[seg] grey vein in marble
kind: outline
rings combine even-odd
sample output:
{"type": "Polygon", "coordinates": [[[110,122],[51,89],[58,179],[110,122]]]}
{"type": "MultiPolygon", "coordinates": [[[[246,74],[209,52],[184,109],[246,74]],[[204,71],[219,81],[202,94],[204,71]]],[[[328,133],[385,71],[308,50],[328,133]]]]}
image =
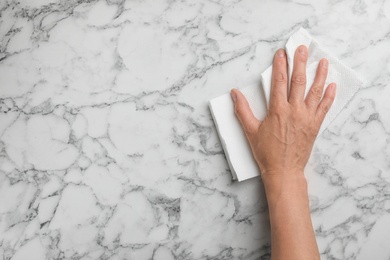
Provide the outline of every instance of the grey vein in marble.
{"type": "Polygon", "coordinates": [[[359,92],[327,130],[317,140],[306,171],[314,227],[322,259],[389,259],[390,209],[390,121],[389,116],[390,48],[390,1],[384,1],[138,1],[110,0],[106,1],[3,0],[0,6],[0,257],[8,259],[270,259],[269,219],[264,192],[260,178],[236,184],[232,180],[207,105],[208,99],[221,95],[230,89],[259,82],[260,73],[270,65],[273,54],[297,28],[303,26],[336,55],[370,82],[369,86],[359,92]]]}

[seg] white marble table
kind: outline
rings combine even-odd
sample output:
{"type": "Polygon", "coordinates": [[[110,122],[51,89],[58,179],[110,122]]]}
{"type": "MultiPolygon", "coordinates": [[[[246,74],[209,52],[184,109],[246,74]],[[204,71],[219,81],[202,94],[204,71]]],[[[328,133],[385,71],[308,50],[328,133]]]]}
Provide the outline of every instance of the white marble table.
{"type": "Polygon", "coordinates": [[[260,178],[238,183],[232,181],[207,105],[209,99],[227,92],[233,87],[241,87],[258,82],[261,72],[271,64],[272,55],[298,27],[304,27],[336,56],[367,79],[368,86],[360,91],[325,132],[317,140],[306,171],[308,181],[313,222],[322,259],[362,259],[389,260],[390,253],[390,1],[212,1],[109,1],[1,0],[0,7],[0,254],[2,259],[182,259],[270,259],[270,244],[268,210],[260,178]]]}

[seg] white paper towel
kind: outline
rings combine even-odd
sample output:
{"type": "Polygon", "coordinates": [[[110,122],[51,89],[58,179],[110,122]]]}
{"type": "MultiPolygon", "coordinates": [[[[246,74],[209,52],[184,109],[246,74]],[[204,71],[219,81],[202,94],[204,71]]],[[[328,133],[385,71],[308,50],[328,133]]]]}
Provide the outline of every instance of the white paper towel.
{"type": "MultiPolygon", "coordinates": [[[[327,58],[329,62],[328,76],[325,86],[332,82],[337,83],[337,91],[335,100],[323,122],[319,134],[325,129],[363,84],[363,80],[353,71],[323,49],[309,34],[305,29],[301,28],[288,39],[285,48],[289,66],[288,71],[290,76],[293,69],[293,62],[295,50],[298,46],[303,44],[307,46],[309,51],[309,55],[306,72],[307,74],[307,81],[306,94],[313,82],[319,61],[323,58],[327,58]]],[[[233,178],[241,181],[261,175],[258,167],[252,155],[251,150],[240,124],[234,113],[234,107],[229,93],[210,100],[210,108],[233,178]]],[[[240,90],[245,95],[254,114],[260,120],[264,118],[267,112],[267,107],[270,95],[271,83],[272,65],[261,74],[262,91],[258,85],[249,86],[240,90]]]]}

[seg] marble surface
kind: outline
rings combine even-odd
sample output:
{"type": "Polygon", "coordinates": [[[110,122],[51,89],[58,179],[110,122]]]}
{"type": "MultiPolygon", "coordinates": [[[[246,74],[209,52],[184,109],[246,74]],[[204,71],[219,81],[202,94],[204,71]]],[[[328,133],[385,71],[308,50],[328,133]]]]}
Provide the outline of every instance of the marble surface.
{"type": "Polygon", "coordinates": [[[207,105],[209,99],[227,92],[233,87],[241,87],[259,82],[261,72],[270,65],[274,51],[283,45],[290,34],[302,26],[333,53],[367,80],[367,87],[359,92],[325,132],[317,140],[306,171],[308,182],[313,223],[322,259],[365,259],[388,260],[390,256],[390,109],[390,1],[310,1],[306,0],[288,1],[162,1],[110,0],[106,1],[2,0],[0,6],[0,252],[2,259],[237,259],[270,259],[269,217],[262,184],[259,178],[239,183],[232,181],[207,105]]]}

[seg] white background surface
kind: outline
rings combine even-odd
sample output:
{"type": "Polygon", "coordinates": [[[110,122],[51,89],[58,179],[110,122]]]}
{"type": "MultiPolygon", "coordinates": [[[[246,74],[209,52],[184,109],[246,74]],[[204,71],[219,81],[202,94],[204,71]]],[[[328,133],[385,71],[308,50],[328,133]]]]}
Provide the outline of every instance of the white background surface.
{"type": "Polygon", "coordinates": [[[328,130],[317,140],[306,172],[315,231],[323,259],[364,259],[389,260],[390,254],[388,245],[390,201],[389,137],[390,27],[390,1],[224,1],[88,1],[4,1],[0,4],[0,255],[6,259],[269,259],[270,245],[267,208],[262,185],[259,179],[233,184],[207,105],[209,100],[231,89],[258,83],[262,72],[269,66],[274,52],[285,43],[287,35],[302,26],[370,83],[368,88],[359,92],[328,130]]]}

